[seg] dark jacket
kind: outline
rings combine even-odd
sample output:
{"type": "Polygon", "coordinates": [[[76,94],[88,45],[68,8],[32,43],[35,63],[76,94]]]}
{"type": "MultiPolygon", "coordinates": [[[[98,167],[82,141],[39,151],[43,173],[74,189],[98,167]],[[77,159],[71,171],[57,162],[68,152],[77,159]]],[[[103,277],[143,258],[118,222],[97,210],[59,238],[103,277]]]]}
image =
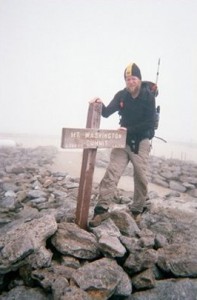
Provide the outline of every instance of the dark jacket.
{"type": "Polygon", "coordinates": [[[146,84],[142,82],[141,90],[137,98],[133,99],[130,93],[125,88],[117,93],[107,107],[103,103],[102,110],[102,116],[106,118],[115,112],[118,111],[120,115],[120,126],[127,128],[127,139],[126,143],[131,146],[131,141],[137,141],[138,143],[143,139],[147,138],[151,139],[154,135],[155,115],[155,98],[146,84]]]}

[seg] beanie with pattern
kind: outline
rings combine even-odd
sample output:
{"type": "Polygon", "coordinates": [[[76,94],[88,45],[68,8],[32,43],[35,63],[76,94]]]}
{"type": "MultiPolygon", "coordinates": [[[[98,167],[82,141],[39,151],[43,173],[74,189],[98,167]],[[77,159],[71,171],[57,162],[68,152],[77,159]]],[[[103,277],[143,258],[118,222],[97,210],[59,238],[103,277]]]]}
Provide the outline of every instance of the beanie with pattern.
{"type": "Polygon", "coordinates": [[[130,76],[134,76],[139,78],[140,80],[142,79],[141,72],[138,66],[134,63],[130,63],[126,68],[124,72],[124,77],[125,79],[130,76]]]}

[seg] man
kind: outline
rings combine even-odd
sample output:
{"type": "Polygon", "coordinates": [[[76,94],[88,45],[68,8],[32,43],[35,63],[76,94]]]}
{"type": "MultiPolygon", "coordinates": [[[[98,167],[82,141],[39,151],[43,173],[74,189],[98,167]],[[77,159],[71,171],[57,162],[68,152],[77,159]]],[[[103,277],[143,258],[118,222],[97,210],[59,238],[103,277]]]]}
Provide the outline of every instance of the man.
{"type": "MultiPolygon", "coordinates": [[[[114,148],[111,152],[110,161],[103,178],[99,186],[99,196],[97,204],[94,211],[94,218],[90,225],[94,226],[94,221],[97,217],[97,215],[105,214],[108,210],[110,204],[114,199],[118,182],[126,167],[130,160],[133,165],[134,171],[134,191],[133,202],[130,206],[130,210],[135,218],[142,213],[147,197],[147,187],[148,183],[146,175],[147,168],[150,149],[150,140],[154,135],[155,113],[155,98],[149,87],[148,82],[142,82],[141,73],[139,67],[134,63],[132,63],[125,68],[124,76],[126,88],[118,92],[108,106],[106,106],[102,103],[102,116],[107,118],[108,117],[115,112],[118,111],[120,115],[120,126],[119,130],[127,130],[126,144],[126,148],[114,148]]],[[[94,98],[91,102],[103,102],[98,98],[94,98]]]]}

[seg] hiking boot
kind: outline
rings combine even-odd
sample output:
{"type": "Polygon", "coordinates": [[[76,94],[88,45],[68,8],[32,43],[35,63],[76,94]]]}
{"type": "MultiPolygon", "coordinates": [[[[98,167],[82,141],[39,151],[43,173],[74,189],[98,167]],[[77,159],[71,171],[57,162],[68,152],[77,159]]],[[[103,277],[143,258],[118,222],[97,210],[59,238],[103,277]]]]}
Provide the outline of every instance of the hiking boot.
{"type": "Polygon", "coordinates": [[[89,221],[89,226],[94,227],[95,227],[99,226],[102,222],[102,221],[106,220],[109,216],[110,214],[109,212],[105,212],[105,213],[95,215],[92,220],[89,221]]]}
{"type": "Polygon", "coordinates": [[[147,213],[150,209],[150,205],[147,205],[143,207],[143,209],[142,213],[147,213]]]}
{"type": "Polygon", "coordinates": [[[107,211],[108,213],[109,208],[108,204],[104,204],[100,205],[99,204],[95,206],[94,211],[94,216],[106,213],[107,211]]]}
{"type": "Polygon", "coordinates": [[[136,209],[135,206],[134,208],[132,204],[129,204],[128,206],[130,211],[132,215],[137,215],[142,213],[142,210],[136,209]]]}

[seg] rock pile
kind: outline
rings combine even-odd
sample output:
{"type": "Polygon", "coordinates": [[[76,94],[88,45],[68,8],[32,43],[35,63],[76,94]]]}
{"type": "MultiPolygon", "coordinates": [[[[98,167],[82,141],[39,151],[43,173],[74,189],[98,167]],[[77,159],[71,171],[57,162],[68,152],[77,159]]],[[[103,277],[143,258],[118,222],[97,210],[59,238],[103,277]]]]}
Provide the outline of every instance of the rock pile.
{"type": "MultiPolygon", "coordinates": [[[[176,159],[166,159],[162,157],[150,156],[149,161],[149,165],[148,176],[149,182],[153,183],[172,190],[182,193],[187,193],[192,196],[197,198],[197,164],[193,162],[180,160],[176,159]]],[[[100,151],[98,154],[97,167],[106,167],[109,161],[109,152],[105,151],[105,152],[100,151]]],[[[125,171],[124,175],[133,176],[133,168],[130,163],[125,171]]]]}
{"type": "MultiPolygon", "coordinates": [[[[137,225],[128,209],[128,205],[132,200],[127,192],[120,190],[119,197],[111,207],[109,216],[97,227],[88,227],[87,231],[80,228],[74,223],[79,180],[64,173],[50,171],[50,166],[58,150],[52,147],[39,147],[34,149],[12,148],[6,148],[0,149],[0,284],[1,300],[51,299],[58,300],[103,300],[108,299],[153,300],[184,299],[195,300],[197,293],[197,225],[196,212],[197,206],[196,199],[189,195],[183,199],[179,193],[171,193],[162,198],[153,191],[149,195],[148,208],[137,225]]],[[[98,193],[98,186],[94,183],[89,217],[91,220],[98,193]]]]}

